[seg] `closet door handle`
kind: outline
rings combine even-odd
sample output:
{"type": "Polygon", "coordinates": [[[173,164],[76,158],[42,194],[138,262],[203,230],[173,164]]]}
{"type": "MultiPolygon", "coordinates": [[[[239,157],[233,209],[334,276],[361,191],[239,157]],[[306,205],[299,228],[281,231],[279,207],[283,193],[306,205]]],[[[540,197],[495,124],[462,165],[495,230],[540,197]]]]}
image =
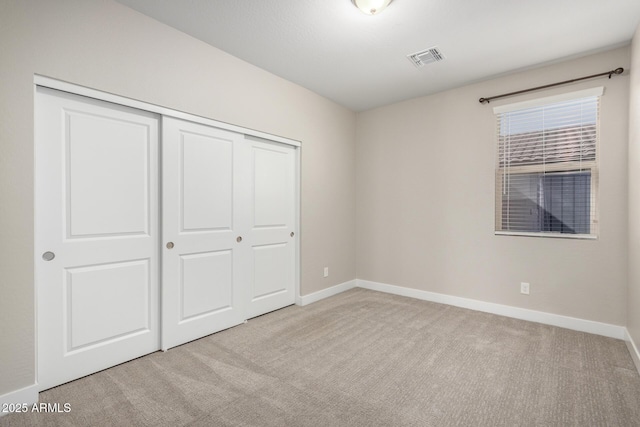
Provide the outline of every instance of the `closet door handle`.
{"type": "Polygon", "coordinates": [[[54,259],[56,254],[50,251],[46,251],[48,252],[44,252],[42,255],[43,260],[48,261],[50,261],[54,259]]]}
{"type": "Polygon", "coordinates": [[[294,237],[295,233],[293,232],[291,232],[290,235],[292,237],[294,237]]]}
{"type": "Polygon", "coordinates": [[[238,236],[236,239],[236,241],[239,243],[243,241],[241,240],[243,240],[241,236],[238,236]]]}
{"type": "Polygon", "coordinates": [[[172,249],[174,247],[174,243],[172,242],[168,242],[166,245],[167,249],[172,249]]]}

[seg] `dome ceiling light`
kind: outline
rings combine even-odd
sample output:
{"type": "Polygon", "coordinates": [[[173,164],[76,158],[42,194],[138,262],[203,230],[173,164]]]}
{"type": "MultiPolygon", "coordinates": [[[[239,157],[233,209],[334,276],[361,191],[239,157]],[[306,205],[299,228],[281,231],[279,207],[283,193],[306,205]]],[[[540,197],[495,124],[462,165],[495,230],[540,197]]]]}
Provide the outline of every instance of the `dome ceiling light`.
{"type": "Polygon", "coordinates": [[[364,13],[370,15],[376,15],[383,11],[393,0],[351,0],[354,5],[364,13]]]}

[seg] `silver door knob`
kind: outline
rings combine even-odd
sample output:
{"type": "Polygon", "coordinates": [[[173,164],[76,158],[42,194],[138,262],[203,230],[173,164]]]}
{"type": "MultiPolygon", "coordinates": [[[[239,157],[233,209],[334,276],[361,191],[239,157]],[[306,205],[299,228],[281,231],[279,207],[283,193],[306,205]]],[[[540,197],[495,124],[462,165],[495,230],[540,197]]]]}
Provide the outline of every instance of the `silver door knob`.
{"type": "Polygon", "coordinates": [[[291,232],[290,235],[292,237],[294,237],[295,233],[293,232],[291,232]]]}
{"type": "Polygon", "coordinates": [[[236,239],[237,242],[239,243],[243,240],[241,236],[238,236],[236,239]]]}
{"type": "Polygon", "coordinates": [[[172,242],[168,242],[166,245],[167,249],[172,249],[174,247],[174,243],[172,242]]]}
{"type": "Polygon", "coordinates": [[[48,252],[44,252],[42,255],[43,260],[48,261],[50,261],[54,259],[56,254],[50,251],[46,251],[48,252]]]}

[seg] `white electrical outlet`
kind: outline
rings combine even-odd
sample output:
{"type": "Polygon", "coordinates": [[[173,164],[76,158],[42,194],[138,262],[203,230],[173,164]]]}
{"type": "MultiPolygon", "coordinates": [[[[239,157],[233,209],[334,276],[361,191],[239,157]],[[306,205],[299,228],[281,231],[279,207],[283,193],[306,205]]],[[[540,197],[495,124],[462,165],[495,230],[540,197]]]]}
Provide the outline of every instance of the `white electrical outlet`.
{"type": "Polygon", "coordinates": [[[530,284],[525,282],[521,282],[520,286],[520,290],[521,294],[529,295],[530,293],[530,284]]]}
{"type": "Polygon", "coordinates": [[[324,270],[323,277],[325,277],[325,278],[329,276],[329,269],[328,267],[324,267],[324,270]]]}

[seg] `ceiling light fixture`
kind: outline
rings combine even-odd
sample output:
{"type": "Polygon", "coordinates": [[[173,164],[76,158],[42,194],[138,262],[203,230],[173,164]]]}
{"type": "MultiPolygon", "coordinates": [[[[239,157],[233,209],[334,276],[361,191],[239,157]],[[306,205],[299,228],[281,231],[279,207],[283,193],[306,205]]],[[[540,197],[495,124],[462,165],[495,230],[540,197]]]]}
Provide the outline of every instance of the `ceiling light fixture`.
{"type": "Polygon", "coordinates": [[[351,0],[354,5],[364,13],[370,15],[376,15],[383,11],[393,0],[351,0]]]}

